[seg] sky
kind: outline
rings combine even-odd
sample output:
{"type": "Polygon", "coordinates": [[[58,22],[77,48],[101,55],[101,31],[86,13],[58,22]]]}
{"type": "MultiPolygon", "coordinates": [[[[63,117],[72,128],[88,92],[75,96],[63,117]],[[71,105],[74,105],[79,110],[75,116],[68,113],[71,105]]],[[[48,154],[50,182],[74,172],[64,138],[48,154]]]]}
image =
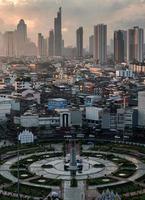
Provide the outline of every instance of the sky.
{"type": "Polygon", "coordinates": [[[53,29],[54,18],[60,5],[62,6],[63,18],[63,37],[65,41],[65,46],[75,46],[76,36],[75,30],[80,26],[84,26],[84,40],[85,46],[88,46],[88,37],[93,34],[93,26],[100,23],[104,23],[108,25],[108,40],[110,40],[113,35],[113,31],[119,29],[126,29],[130,28],[134,26],[139,26],[145,29],[145,0],[0,0],[0,33],[9,30],[14,30],[18,22],[21,18],[24,19],[28,26],[28,35],[33,41],[37,42],[37,33],[40,32],[47,38],[49,30],[53,29]]]}

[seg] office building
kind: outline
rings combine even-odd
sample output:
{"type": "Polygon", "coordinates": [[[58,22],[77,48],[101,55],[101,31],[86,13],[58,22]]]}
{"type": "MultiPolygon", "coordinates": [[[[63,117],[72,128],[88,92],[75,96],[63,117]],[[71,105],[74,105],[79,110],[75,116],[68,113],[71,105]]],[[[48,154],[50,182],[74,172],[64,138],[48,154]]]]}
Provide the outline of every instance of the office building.
{"type": "Polygon", "coordinates": [[[55,56],[61,56],[62,54],[62,30],[61,25],[62,27],[61,16],[61,8],[60,6],[58,13],[57,11],[57,16],[54,20],[54,39],[55,37],[54,42],[55,45],[54,46],[55,53],[55,56]]]}
{"type": "Polygon", "coordinates": [[[27,39],[27,26],[24,21],[25,20],[21,19],[18,24],[17,26],[16,35],[17,41],[16,39],[17,43],[16,41],[17,45],[17,55],[18,57],[26,55],[25,54],[25,50],[27,39]]]}
{"type": "Polygon", "coordinates": [[[99,24],[94,27],[94,61],[97,63],[95,64],[105,65],[107,61],[107,25],[101,24],[99,24]]]}
{"type": "Polygon", "coordinates": [[[16,54],[15,38],[15,31],[8,31],[4,33],[4,53],[6,57],[14,57],[16,54]]]}
{"type": "Polygon", "coordinates": [[[131,63],[136,61],[141,62],[143,61],[144,43],[144,31],[143,29],[138,27],[134,27],[133,29],[129,29],[128,31],[127,40],[127,60],[130,64],[131,63]]]}
{"type": "Polygon", "coordinates": [[[145,91],[140,91],[142,92],[138,92],[138,125],[141,127],[145,127],[145,91]]]}
{"type": "Polygon", "coordinates": [[[94,46],[94,36],[92,34],[89,38],[89,53],[92,57],[93,54],[94,46]]]}
{"type": "Polygon", "coordinates": [[[76,39],[77,53],[77,57],[79,58],[83,57],[83,27],[79,27],[76,32],[76,39]]]}
{"type": "Polygon", "coordinates": [[[124,35],[124,31],[120,30],[116,31],[114,33],[114,60],[116,64],[121,63],[125,61],[125,44],[124,35]]]}
{"type": "Polygon", "coordinates": [[[48,41],[45,37],[44,39],[44,36],[40,33],[38,33],[38,57],[41,57],[39,58],[43,57],[47,57],[47,51],[48,43],[47,45],[48,41]]]}
{"type": "Polygon", "coordinates": [[[54,33],[52,29],[49,33],[49,56],[54,56],[54,33]]]}

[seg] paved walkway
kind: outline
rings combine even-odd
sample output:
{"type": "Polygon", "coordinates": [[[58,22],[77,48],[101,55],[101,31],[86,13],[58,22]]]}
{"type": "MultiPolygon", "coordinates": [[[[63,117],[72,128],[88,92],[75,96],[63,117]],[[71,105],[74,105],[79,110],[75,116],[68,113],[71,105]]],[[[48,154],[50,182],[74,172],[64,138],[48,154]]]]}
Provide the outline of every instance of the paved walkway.
{"type": "MultiPolygon", "coordinates": [[[[114,183],[105,184],[101,185],[97,185],[97,187],[101,188],[102,187],[114,186],[115,185],[126,183],[129,181],[131,181],[135,183],[136,184],[140,184],[140,186],[145,187],[145,184],[141,183],[139,183],[136,181],[135,180],[139,178],[145,174],[145,164],[140,161],[136,158],[127,155],[114,153],[110,152],[110,153],[108,151],[108,154],[112,154],[117,157],[123,158],[128,160],[132,162],[137,166],[137,170],[135,174],[127,179],[125,178],[118,178],[118,182],[114,183]]],[[[15,183],[18,181],[17,178],[12,175],[9,170],[10,166],[14,163],[17,162],[17,158],[14,158],[9,160],[0,167],[0,174],[5,177],[9,179],[13,182],[15,183]]],[[[43,185],[26,182],[25,180],[21,180],[20,183],[26,185],[39,187],[46,188],[53,188],[53,190],[57,190],[58,188],[59,187],[45,186],[43,185]]],[[[126,193],[125,196],[135,196],[138,194],[145,194],[145,189],[139,191],[130,193],[126,193]]],[[[3,190],[0,190],[0,193],[4,195],[9,196],[14,195],[14,197],[17,197],[17,194],[8,192],[4,192],[3,190]]],[[[28,154],[30,155],[20,156],[20,159],[23,159],[28,158],[36,154],[28,154]]],[[[94,151],[84,151],[86,152],[90,152],[102,154],[106,154],[106,152],[94,151]]],[[[92,186],[88,188],[94,190],[96,189],[96,186],[92,186]]],[[[45,152],[41,152],[43,153],[38,153],[35,155],[42,155],[47,153],[45,152]]],[[[24,198],[30,198],[30,196],[25,195],[21,197],[24,198]]],[[[36,199],[36,200],[40,198],[38,197],[34,198],[36,199]]],[[[53,152],[47,152],[50,153],[55,153],[53,152]]],[[[60,150],[60,147],[59,148],[60,150]]],[[[117,177],[116,178],[117,180],[117,177]]]]}
{"type": "MultiPolygon", "coordinates": [[[[13,183],[17,183],[18,182],[18,178],[17,178],[13,175],[12,175],[10,171],[10,167],[16,162],[18,161],[18,158],[16,157],[11,159],[10,159],[4,163],[4,164],[0,166],[0,175],[1,175],[7,179],[13,182],[13,183]]],[[[20,183],[25,185],[38,187],[41,188],[50,188],[55,189],[57,188],[58,190],[58,187],[51,186],[47,185],[36,184],[28,182],[24,180],[20,180],[20,183]]],[[[25,159],[30,157],[34,155],[45,155],[47,152],[43,152],[39,153],[35,153],[22,156],[19,157],[19,160],[25,159]]],[[[53,150],[52,152],[48,152],[50,154],[55,152],[53,150]]],[[[60,152],[56,152],[54,153],[59,153],[60,152]]]]}
{"type": "MultiPolygon", "coordinates": [[[[29,170],[39,176],[42,176],[48,178],[56,179],[69,180],[71,179],[70,172],[68,171],[64,171],[64,163],[62,157],[60,158],[56,158],[49,158],[34,162],[29,166],[29,170]],[[43,165],[48,165],[48,164],[53,166],[53,168],[47,169],[49,168],[45,169],[41,166],[43,165]]],[[[97,178],[107,175],[105,174],[109,174],[117,170],[118,169],[117,165],[110,161],[92,157],[83,157],[83,168],[82,173],[77,172],[77,174],[76,178],[79,180],[84,180],[88,178],[97,178]],[[103,164],[105,167],[96,168],[94,167],[93,166],[98,163],[99,164],[103,164]]]]}
{"type": "MultiPolygon", "coordinates": [[[[134,158],[134,157],[123,154],[114,153],[110,152],[107,153],[108,155],[111,154],[115,156],[115,157],[119,157],[130,161],[134,163],[137,167],[137,169],[135,173],[130,177],[120,181],[113,183],[112,183],[97,185],[97,188],[101,188],[106,187],[118,185],[126,183],[130,181],[134,182],[137,179],[141,177],[145,174],[145,164],[137,159],[138,158],[134,158]]],[[[106,152],[100,151],[83,151],[86,152],[100,154],[104,154],[106,155],[106,152]]],[[[89,188],[93,189],[94,188],[95,190],[96,186],[90,186],[89,188]]]]}

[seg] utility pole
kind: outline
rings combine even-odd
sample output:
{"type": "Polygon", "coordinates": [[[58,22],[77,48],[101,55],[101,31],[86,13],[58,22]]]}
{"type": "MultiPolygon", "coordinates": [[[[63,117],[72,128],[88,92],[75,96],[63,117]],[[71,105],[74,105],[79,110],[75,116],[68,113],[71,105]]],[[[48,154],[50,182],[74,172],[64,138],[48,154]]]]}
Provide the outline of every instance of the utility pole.
{"type": "Polygon", "coordinates": [[[20,200],[20,176],[19,169],[20,171],[19,164],[19,155],[20,157],[19,152],[19,137],[18,139],[19,135],[19,127],[17,127],[17,180],[18,178],[17,186],[18,200],[20,200]]]}

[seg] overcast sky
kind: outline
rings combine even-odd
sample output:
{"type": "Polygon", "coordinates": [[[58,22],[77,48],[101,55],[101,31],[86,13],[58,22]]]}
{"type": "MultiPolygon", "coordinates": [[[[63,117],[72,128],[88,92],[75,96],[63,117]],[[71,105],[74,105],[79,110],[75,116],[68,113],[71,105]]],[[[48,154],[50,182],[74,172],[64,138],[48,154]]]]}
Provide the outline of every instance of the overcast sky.
{"type": "Polygon", "coordinates": [[[54,18],[60,4],[63,8],[63,37],[65,40],[65,46],[70,45],[75,45],[75,33],[76,29],[80,26],[84,26],[84,39],[85,45],[88,45],[88,38],[93,32],[93,26],[99,23],[104,23],[108,25],[108,39],[110,40],[114,30],[121,29],[126,29],[136,25],[140,26],[145,28],[145,0],[0,0],[0,31],[3,32],[7,30],[11,30],[15,29],[17,23],[22,17],[28,25],[28,35],[33,41],[37,41],[37,33],[42,32],[47,37],[48,33],[53,27],[54,18]]]}

